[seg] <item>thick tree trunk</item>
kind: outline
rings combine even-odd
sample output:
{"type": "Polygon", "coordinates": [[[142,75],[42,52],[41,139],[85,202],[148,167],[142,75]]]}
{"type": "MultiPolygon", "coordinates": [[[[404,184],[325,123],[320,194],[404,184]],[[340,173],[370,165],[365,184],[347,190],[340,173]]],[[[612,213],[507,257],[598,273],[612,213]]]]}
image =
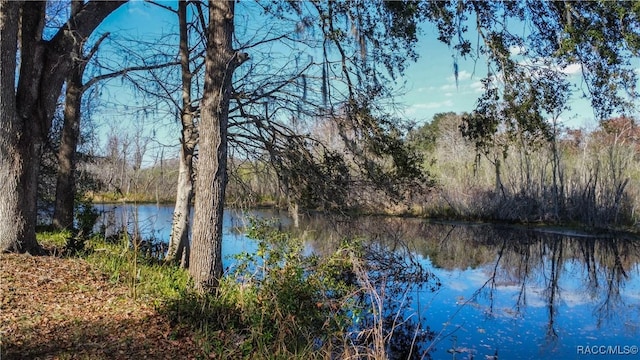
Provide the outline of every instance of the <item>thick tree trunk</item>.
{"type": "MultiPolygon", "coordinates": [[[[81,42],[77,42],[72,45],[71,54],[72,67],[66,82],[66,89],[63,127],[58,154],[58,165],[54,211],[52,225],[59,229],[73,229],[74,211],[74,203],[76,192],[75,184],[76,152],[78,141],[80,135],[81,105],[82,95],[84,91],[82,81],[83,74],[89,59],[83,59],[83,50],[81,42]]],[[[83,0],[73,0],[70,5],[72,14],[77,14],[82,8],[83,0]]]]}
{"type": "Polygon", "coordinates": [[[19,251],[19,245],[16,240],[24,227],[24,220],[18,204],[18,175],[21,171],[22,163],[18,148],[18,138],[21,128],[16,112],[15,81],[17,43],[18,39],[18,23],[20,3],[9,0],[0,0],[0,7],[0,251],[19,251]]]}
{"type": "Polygon", "coordinates": [[[2,140],[8,147],[2,149],[2,167],[7,167],[8,172],[3,172],[3,176],[8,176],[8,185],[0,193],[0,204],[7,204],[7,210],[2,210],[0,217],[0,235],[3,251],[16,251],[39,252],[40,248],[35,239],[35,229],[37,217],[37,187],[40,157],[44,140],[50,129],[52,116],[64,81],[68,75],[71,67],[70,54],[75,43],[83,43],[104,18],[124,3],[124,1],[103,2],[93,1],[83,4],[82,9],[74,13],[66,24],[48,41],[43,41],[42,36],[45,20],[45,1],[31,1],[13,5],[9,2],[2,2],[2,18],[8,18],[5,37],[5,27],[3,19],[2,31],[3,105],[5,97],[13,96],[15,101],[7,102],[8,113],[2,115],[2,140]],[[17,88],[13,81],[9,82],[8,77],[13,77],[16,67],[8,62],[5,68],[5,57],[16,57],[17,51],[15,44],[17,37],[13,17],[17,6],[21,6],[21,25],[20,70],[17,88]],[[13,93],[5,96],[5,90],[13,93]],[[8,12],[5,16],[5,5],[8,12]],[[10,226],[16,229],[7,230],[10,226]]]}
{"type": "MultiPolygon", "coordinates": [[[[9,175],[17,180],[15,193],[2,192],[0,202],[16,201],[17,209],[13,219],[5,219],[10,221],[10,226],[16,226],[15,238],[7,238],[6,243],[14,243],[10,247],[2,250],[13,250],[32,253],[38,253],[42,251],[35,238],[35,229],[37,217],[37,184],[43,135],[43,128],[46,124],[42,108],[38,102],[39,88],[44,66],[42,60],[45,53],[44,43],[32,40],[41,38],[44,22],[45,4],[41,2],[24,2],[21,7],[20,68],[19,78],[15,94],[15,112],[17,125],[11,129],[17,133],[7,135],[17,140],[13,155],[17,164],[9,175]]],[[[15,52],[10,56],[16,56],[15,52]]]]}
{"type": "Polygon", "coordinates": [[[193,195],[193,157],[195,146],[197,142],[197,134],[195,128],[191,103],[191,96],[192,76],[189,64],[189,51],[186,15],[186,1],[180,1],[178,5],[178,11],[180,34],[180,51],[182,79],[182,111],[181,115],[182,129],[181,148],[177,190],[172,227],[166,261],[180,261],[182,267],[189,267],[189,234],[188,230],[191,202],[193,195]]]}
{"type": "Polygon", "coordinates": [[[59,151],[58,152],[58,166],[55,205],[53,219],[53,225],[59,229],[69,229],[73,228],[74,211],[75,185],[76,153],[80,130],[81,112],[82,82],[83,66],[78,65],[73,68],[72,73],[67,80],[64,115],[64,121],[59,151]]]}
{"type": "Polygon", "coordinates": [[[234,1],[219,1],[209,0],[209,17],[207,47],[205,62],[205,80],[203,96],[201,103],[201,116],[199,126],[199,154],[197,170],[196,196],[191,255],[189,271],[193,278],[196,287],[200,292],[214,291],[222,274],[222,260],[221,253],[223,209],[227,179],[227,138],[228,116],[232,75],[245,56],[235,53],[232,48],[234,1]]]}
{"type": "MultiPolygon", "coordinates": [[[[20,139],[19,144],[20,153],[23,158],[23,165],[18,175],[18,203],[21,207],[24,224],[22,233],[18,235],[19,251],[35,254],[42,254],[42,249],[36,240],[37,208],[37,201],[38,179],[40,168],[40,161],[43,146],[41,141],[31,139],[41,136],[40,129],[34,129],[30,126],[25,126],[23,135],[20,139]]],[[[34,117],[33,121],[42,121],[41,117],[34,117]]]]}

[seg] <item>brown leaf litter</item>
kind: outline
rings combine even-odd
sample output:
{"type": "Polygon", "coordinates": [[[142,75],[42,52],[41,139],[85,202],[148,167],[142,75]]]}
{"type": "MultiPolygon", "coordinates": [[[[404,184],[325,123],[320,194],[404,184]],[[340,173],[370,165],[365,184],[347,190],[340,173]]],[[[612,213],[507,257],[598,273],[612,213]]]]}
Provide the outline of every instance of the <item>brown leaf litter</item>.
{"type": "Polygon", "coordinates": [[[203,357],[202,349],[192,332],[171,327],[168,319],[157,311],[150,301],[135,301],[129,296],[130,292],[125,285],[110,283],[107,276],[82,259],[47,256],[33,256],[22,254],[0,254],[0,356],[1,360],[14,359],[193,359],[203,357]]]}

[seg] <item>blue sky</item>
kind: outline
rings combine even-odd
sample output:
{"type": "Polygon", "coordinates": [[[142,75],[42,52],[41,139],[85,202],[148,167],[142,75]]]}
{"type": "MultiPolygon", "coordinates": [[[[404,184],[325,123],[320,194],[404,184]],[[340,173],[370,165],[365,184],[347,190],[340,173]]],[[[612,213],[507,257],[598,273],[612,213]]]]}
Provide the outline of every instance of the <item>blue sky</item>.
{"type": "MultiPolygon", "coordinates": [[[[453,63],[453,52],[444,44],[437,40],[437,31],[433,25],[425,24],[417,47],[420,57],[418,61],[409,65],[404,76],[398,80],[398,95],[395,100],[399,105],[400,114],[419,123],[430,121],[435,114],[443,112],[467,112],[473,110],[476,100],[481,94],[480,80],[487,72],[486,63],[458,58],[459,73],[457,86],[454,78],[453,63]]],[[[132,1],[121,8],[104,22],[95,36],[105,31],[110,31],[115,34],[125,34],[129,36],[149,39],[160,34],[174,33],[177,31],[175,14],[140,1],[132,1]]],[[[597,123],[588,100],[574,96],[571,100],[571,110],[561,114],[561,120],[564,125],[574,128],[593,128],[597,123]]],[[[162,143],[168,144],[174,141],[176,146],[179,134],[176,119],[156,119],[148,119],[155,122],[153,131],[163,138],[162,143]]],[[[107,133],[114,124],[121,125],[126,122],[125,115],[118,115],[119,109],[113,109],[102,115],[101,133],[107,133]]],[[[125,103],[130,94],[118,79],[110,82],[107,91],[119,102],[125,103]]],[[[581,80],[580,67],[574,63],[565,70],[570,79],[578,86],[581,80]]],[[[634,59],[633,67],[640,73],[640,59],[634,59]]],[[[236,27],[243,27],[242,21],[236,21],[236,27]]],[[[163,2],[174,7],[176,2],[163,2]]],[[[249,24],[249,26],[257,26],[260,24],[249,24]]]]}
{"type": "MultiPolygon", "coordinates": [[[[480,61],[476,62],[458,58],[459,74],[457,88],[455,82],[453,66],[453,53],[446,45],[438,41],[435,27],[428,24],[423,27],[423,32],[418,45],[419,60],[409,66],[404,79],[407,83],[404,87],[406,92],[398,99],[405,107],[405,115],[419,121],[430,121],[434,114],[451,111],[458,112],[473,111],[476,100],[482,93],[480,81],[487,73],[486,64],[480,61]]],[[[581,72],[579,64],[571,64],[564,71],[570,80],[576,87],[576,95],[570,99],[571,109],[561,115],[560,120],[566,126],[573,128],[592,128],[597,125],[591,105],[589,100],[581,97],[581,72]]],[[[633,68],[640,74],[640,58],[635,58],[632,63],[633,68]]]]}

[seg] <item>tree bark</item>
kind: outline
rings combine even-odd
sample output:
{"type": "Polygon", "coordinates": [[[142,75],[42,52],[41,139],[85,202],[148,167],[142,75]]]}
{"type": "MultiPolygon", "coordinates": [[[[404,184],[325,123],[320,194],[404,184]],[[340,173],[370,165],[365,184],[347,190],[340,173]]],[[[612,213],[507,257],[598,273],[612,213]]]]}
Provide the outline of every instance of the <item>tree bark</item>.
{"type": "Polygon", "coordinates": [[[506,196],[501,178],[501,163],[500,158],[496,157],[494,162],[495,178],[495,192],[498,193],[502,194],[503,198],[506,196]]]}
{"type": "MultiPolygon", "coordinates": [[[[8,113],[3,115],[3,137],[9,145],[6,158],[8,170],[9,184],[0,194],[0,203],[18,205],[7,205],[10,209],[0,217],[2,233],[0,235],[2,246],[1,251],[23,251],[36,253],[42,251],[35,238],[35,229],[37,218],[37,187],[40,158],[44,141],[50,129],[52,117],[65,79],[69,74],[71,66],[70,54],[75,43],[82,44],[103,20],[126,1],[105,2],[93,1],[86,2],[49,41],[42,40],[42,36],[45,20],[45,1],[29,1],[21,4],[21,22],[20,71],[17,86],[4,87],[4,82],[7,77],[3,76],[3,104],[6,90],[16,89],[15,93],[6,95],[14,97],[14,101],[8,102],[8,113]],[[6,124],[17,124],[5,127],[5,115],[7,119],[6,124]],[[4,230],[12,226],[16,230],[4,230]],[[16,147],[12,144],[17,139],[16,147]]],[[[13,15],[15,6],[3,2],[3,16],[9,19],[8,24],[15,28],[11,14],[4,15],[5,5],[13,15]]],[[[7,45],[8,53],[3,50],[3,69],[5,69],[4,56],[16,57],[17,49],[14,45],[7,45]]],[[[13,42],[17,38],[7,26],[7,42],[13,42]]],[[[7,75],[15,71],[15,65],[7,64],[7,75]]],[[[3,49],[5,41],[3,24],[3,49]]]]}
{"type": "MultiPolygon", "coordinates": [[[[80,131],[82,88],[82,76],[85,68],[80,64],[76,64],[67,80],[65,100],[64,120],[59,151],[58,152],[58,166],[55,205],[53,219],[53,225],[59,229],[69,229],[73,228],[74,213],[74,200],[76,191],[75,184],[76,152],[80,131]]],[[[80,51],[75,55],[81,55],[80,51]]]]}
{"type": "Polygon", "coordinates": [[[172,228],[169,241],[169,246],[166,258],[168,262],[180,261],[180,267],[188,267],[190,254],[189,241],[189,220],[191,208],[191,201],[193,197],[193,182],[192,178],[193,172],[192,160],[193,154],[193,149],[188,150],[187,145],[183,144],[181,148],[176,200],[173,217],[172,228]]]}
{"type": "MultiPolygon", "coordinates": [[[[72,45],[70,60],[72,64],[66,83],[64,118],[63,126],[58,154],[58,165],[54,211],[52,222],[53,226],[59,229],[72,229],[74,225],[74,207],[76,191],[75,177],[76,163],[76,152],[80,134],[82,95],[86,89],[83,85],[82,78],[88,62],[108,33],[102,36],[97,42],[86,58],[83,55],[82,42],[76,42],[72,45]]],[[[83,9],[83,0],[71,0],[71,14],[76,14],[83,9]]]]}
{"type": "Polygon", "coordinates": [[[235,52],[232,47],[232,37],[234,29],[234,1],[218,1],[210,0],[207,45],[205,61],[205,79],[199,127],[199,152],[196,187],[196,196],[191,255],[189,271],[193,278],[197,290],[201,292],[215,291],[222,273],[222,263],[221,250],[223,209],[227,179],[227,137],[228,117],[232,75],[234,71],[247,56],[235,52]]]}
{"type": "Polygon", "coordinates": [[[20,229],[16,234],[16,238],[7,240],[16,244],[10,247],[18,251],[38,254],[43,251],[35,239],[35,228],[37,217],[37,184],[40,158],[43,141],[43,129],[46,125],[42,107],[38,100],[40,89],[40,81],[43,76],[45,45],[41,40],[44,24],[45,2],[24,2],[21,7],[20,50],[20,69],[18,82],[15,95],[16,113],[18,125],[15,129],[19,132],[15,135],[18,139],[16,156],[21,164],[18,168],[16,173],[10,174],[17,179],[16,194],[0,193],[0,202],[6,202],[5,197],[17,200],[18,212],[12,222],[20,229]]]}
{"type": "Polygon", "coordinates": [[[9,0],[0,0],[0,7],[0,251],[19,251],[19,244],[15,241],[22,232],[24,222],[20,207],[18,205],[18,175],[21,171],[22,163],[18,148],[19,135],[21,131],[21,125],[18,121],[15,100],[15,82],[16,60],[20,3],[9,0]]]}
{"type": "Polygon", "coordinates": [[[189,64],[189,50],[186,11],[187,3],[181,0],[178,4],[178,11],[180,34],[180,56],[182,79],[182,110],[181,115],[182,131],[180,159],[176,199],[173,218],[172,228],[169,241],[169,246],[166,258],[167,261],[173,261],[180,260],[182,267],[189,267],[189,246],[188,231],[191,203],[193,195],[193,155],[197,140],[197,134],[193,120],[193,110],[191,104],[191,97],[192,75],[189,64]]]}

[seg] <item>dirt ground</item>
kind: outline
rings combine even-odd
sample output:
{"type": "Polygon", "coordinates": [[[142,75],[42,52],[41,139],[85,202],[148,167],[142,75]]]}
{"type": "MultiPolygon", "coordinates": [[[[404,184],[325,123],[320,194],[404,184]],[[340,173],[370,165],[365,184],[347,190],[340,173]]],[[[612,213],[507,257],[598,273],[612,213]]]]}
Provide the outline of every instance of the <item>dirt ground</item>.
{"type": "Polygon", "coordinates": [[[156,310],[152,303],[132,299],[126,285],[110,283],[106,276],[81,259],[15,254],[0,254],[0,359],[194,359],[203,357],[201,349],[192,333],[183,329],[179,331],[169,325],[169,320],[156,310]]]}

